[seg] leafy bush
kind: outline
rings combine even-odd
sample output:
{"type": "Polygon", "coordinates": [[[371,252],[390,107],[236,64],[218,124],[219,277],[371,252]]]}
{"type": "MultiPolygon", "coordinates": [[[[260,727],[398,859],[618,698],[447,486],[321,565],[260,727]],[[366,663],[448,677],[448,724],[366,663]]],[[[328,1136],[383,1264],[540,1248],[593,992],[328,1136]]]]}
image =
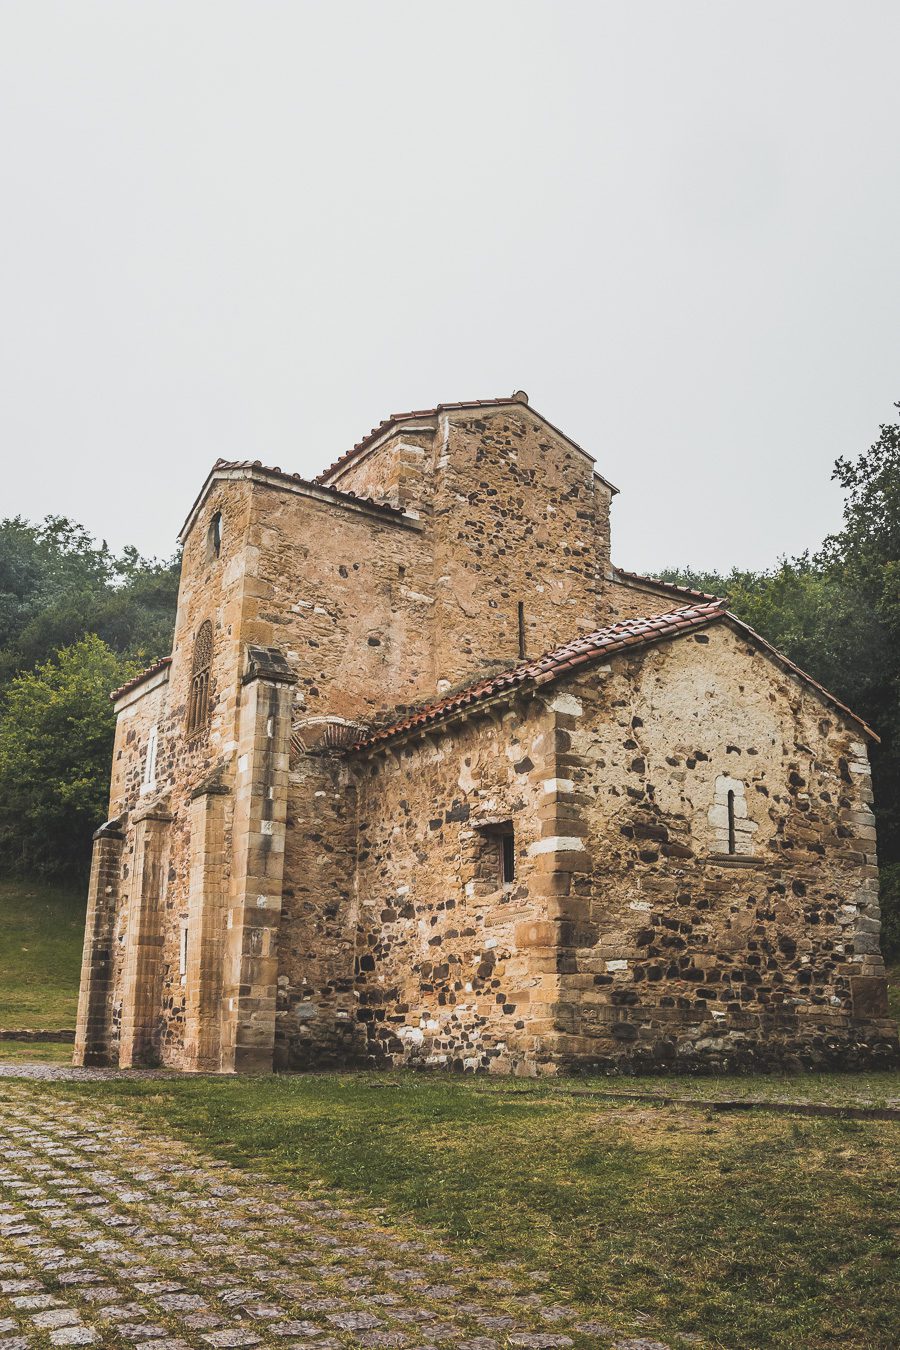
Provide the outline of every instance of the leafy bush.
{"type": "Polygon", "coordinates": [[[8,686],[0,716],[0,859],[9,871],[29,875],[80,876],[89,864],[92,831],[105,819],[115,720],[108,693],[136,672],[136,664],[114,652],[97,635],[89,635],[31,671],[18,674],[8,686]]]}

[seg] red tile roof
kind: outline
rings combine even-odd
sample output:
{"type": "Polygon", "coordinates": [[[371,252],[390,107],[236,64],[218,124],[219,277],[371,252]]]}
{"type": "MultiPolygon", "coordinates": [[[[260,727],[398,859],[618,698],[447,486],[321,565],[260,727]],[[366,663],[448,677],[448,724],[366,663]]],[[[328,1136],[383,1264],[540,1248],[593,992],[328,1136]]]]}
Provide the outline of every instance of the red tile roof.
{"type": "Polygon", "coordinates": [[[743,637],[751,639],[787,670],[815,689],[822,697],[859,725],[870,737],[879,740],[874,731],[831,693],[724,608],[724,601],[714,599],[658,615],[621,621],[551,650],[532,662],[525,662],[509,670],[485,678],[386,727],[374,730],[350,748],[354,751],[376,749],[398,738],[421,732],[465,712],[470,707],[510,693],[518,688],[527,687],[534,689],[551,682],[580,667],[603,660],[631,648],[644,647],[701,629],[714,622],[725,620],[743,637]]]}
{"type": "MultiPolygon", "coordinates": [[[[349,450],[317,476],[316,482],[323,483],[346,467],[375,442],[404,422],[436,417],[443,412],[497,408],[514,404],[521,404],[529,407],[531,413],[567,442],[593,462],[593,457],[571,438],[563,432],[529,404],[527,395],[522,391],[516,391],[512,396],[488,399],[441,403],[431,408],[401,413],[393,413],[375,427],[349,450]]],[[[604,478],[603,480],[615,495],[618,489],[604,478]]]]}
{"type": "Polygon", "coordinates": [[[369,510],[379,512],[388,518],[408,521],[407,513],[403,509],[348,491],[332,487],[316,479],[308,479],[299,474],[286,472],[279,467],[266,466],[260,460],[228,461],[219,458],[212,467],[179,532],[179,541],[183,542],[199,508],[218,471],[253,470],[327,494],[337,502],[351,501],[369,510]]]}
{"type": "Polygon", "coordinates": [[[112,701],[116,701],[124,695],[136,688],[146,680],[159,673],[171,665],[172,657],[168,656],[162,658],[135,676],[118,688],[111,692],[109,696],[112,701]]]}
{"type": "Polygon", "coordinates": [[[308,479],[297,473],[290,473],[278,467],[269,467],[258,461],[232,461],[218,460],[212,470],[257,469],[266,473],[319,491],[323,491],[339,499],[351,500],[393,516],[403,516],[406,512],[401,508],[368,498],[354,492],[329,486],[322,482],[320,478],[308,479]]]}
{"type": "Polygon", "coordinates": [[[725,598],[716,595],[644,575],[635,573],[618,567],[613,567],[614,577],[623,579],[626,584],[630,582],[650,586],[677,595],[690,597],[696,600],[707,601],[721,600],[725,598]]]}
{"type": "Polygon", "coordinates": [[[414,730],[425,729],[477,703],[526,685],[537,687],[557,678],[566,672],[588,663],[606,658],[621,650],[662,640],[680,633],[705,626],[724,613],[719,604],[688,607],[657,616],[622,621],[553,649],[531,662],[525,662],[507,671],[485,678],[438,702],[427,706],[403,720],[386,728],[374,731],[356,744],[353,749],[370,748],[414,730]]]}

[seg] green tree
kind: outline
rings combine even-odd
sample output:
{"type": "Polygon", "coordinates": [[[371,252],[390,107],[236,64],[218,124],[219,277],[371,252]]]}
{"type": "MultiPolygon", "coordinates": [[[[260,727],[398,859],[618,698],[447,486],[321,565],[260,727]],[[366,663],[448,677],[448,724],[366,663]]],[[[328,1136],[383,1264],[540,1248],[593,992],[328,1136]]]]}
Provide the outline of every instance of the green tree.
{"type": "Polygon", "coordinates": [[[144,559],[132,548],[126,548],[120,557],[113,556],[105,542],[97,545],[81,526],[63,517],[48,517],[37,526],[18,517],[0,521],[0,683],[18,671],[30,669],[61,647],[72,644],[91,631],[98,634],[115,650],[146,663],[170,651],[179,576],[179,558],[161,562],[144,559]]]}
{"type": "Polygon", "coordinates": [[[20,673],[10,682],[0,716],[0,860],[8,870],[31,875],[83,876],[89,863],[91,833],[106,815],[109,771],[115,723],[109,692],[137,671],[134,663],[111,650],[97,635],[89,635],[29,672],[20,673]]]}

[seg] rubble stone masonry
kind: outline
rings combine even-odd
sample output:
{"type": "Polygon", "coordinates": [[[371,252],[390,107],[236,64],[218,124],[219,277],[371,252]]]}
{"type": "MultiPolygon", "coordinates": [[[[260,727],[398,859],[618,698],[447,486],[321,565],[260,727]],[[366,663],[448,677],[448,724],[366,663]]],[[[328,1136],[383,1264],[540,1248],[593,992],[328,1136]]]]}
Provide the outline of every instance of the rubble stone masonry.
{"type": "Polygon", "coordinates": [[[78,1063],[165,1064],[191,1070],[238,1072],[356,1063],[401,1064],[532,1074],[568,1070],[888,1063],[899,1051],[885,1012],[867,727],[723,612],[705,598],[612,568],[609,538],[610,486],[585,452],[516,396],[395,416],[314,482],[253,462],[215,464],[184,526],[182,576],[172,654],[115,694],[117,720],[108,821],[95,837],[75,1055],[78,1063]],[[605,631],[626,635],[608,662],[590,653],[605,631]],[[676,612],[667,634],[622,623],[676,612]],[[560,647],[557,668],[527,664],[560,647]],[[438,711],[407,726],[408,716],[433,703],[438,711]],[[517,665],[531,674],[490,683],[517,665]]]}

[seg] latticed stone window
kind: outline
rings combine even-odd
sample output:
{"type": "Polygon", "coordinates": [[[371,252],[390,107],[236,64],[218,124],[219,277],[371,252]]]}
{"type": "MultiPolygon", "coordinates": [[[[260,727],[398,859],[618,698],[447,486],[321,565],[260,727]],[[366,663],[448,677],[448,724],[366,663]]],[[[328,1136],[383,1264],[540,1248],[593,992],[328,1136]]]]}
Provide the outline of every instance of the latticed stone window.
{"type": "Polygon", "coordinates": [[[211,622],[208,620],[203,622],[198,630],[195,640],[192,667],[192,675],[188,707],[187,732],[189,736],[198,734],[206,725],[208,706],[209,678],[212,649],[213,630],[211,622]]]}

